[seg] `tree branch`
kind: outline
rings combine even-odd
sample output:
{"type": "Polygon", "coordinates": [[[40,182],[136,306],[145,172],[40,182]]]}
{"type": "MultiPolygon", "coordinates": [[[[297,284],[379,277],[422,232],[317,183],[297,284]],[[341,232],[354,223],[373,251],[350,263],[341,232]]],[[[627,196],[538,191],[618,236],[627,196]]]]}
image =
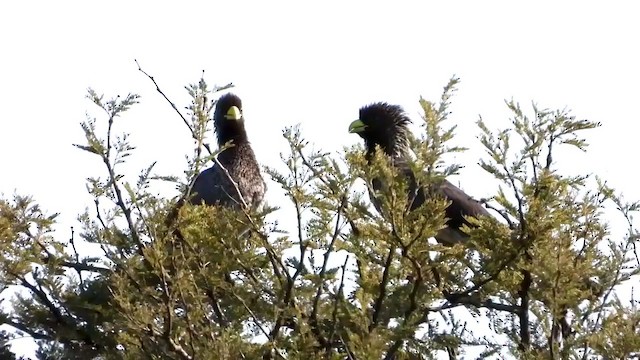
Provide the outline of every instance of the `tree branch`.
{"type": "Polygon", "coordinates": [[[389,280],[389,274],[392,263],[394,253],[396,249],[395,246],[392,246],[389,252],[386,260],[379,292],[378,296],[375,301],[373,310],[372,321],[368,328],[370,333],[378,324],[378,320],[382,307],[383,301],[386,295],[386,286],[389,280]]]}

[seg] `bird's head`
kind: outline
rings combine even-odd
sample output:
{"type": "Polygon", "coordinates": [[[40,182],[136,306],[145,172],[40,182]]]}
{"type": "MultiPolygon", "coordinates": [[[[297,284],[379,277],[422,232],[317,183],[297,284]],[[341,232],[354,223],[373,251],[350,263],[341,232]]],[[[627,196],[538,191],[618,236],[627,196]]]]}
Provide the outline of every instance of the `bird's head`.
{"type": "Polygon", "coordinates": [[[359,112],[359,118],[349,125],[349,132],[358,134],[364,139],[368,154],[373,154],[376,146],[378,144],[387,155],[399,155],[399,153],[405,151],[407,147],[408,127],[411,121],[404,111],[401,106],[393,105],[383,102],[379,102],[362,107],[359,112]]]}
{"type": "Polygon", "coordinates": [[[242,111],[242,103],[240,98],[234,94],[228,93],[219,98],[216,104],[214,115],[214,125],[218,140],[219,147],[231,140],[235,143],[239,141],[246,140],[246,132],[244,126],[244,119],[242,111]]]}

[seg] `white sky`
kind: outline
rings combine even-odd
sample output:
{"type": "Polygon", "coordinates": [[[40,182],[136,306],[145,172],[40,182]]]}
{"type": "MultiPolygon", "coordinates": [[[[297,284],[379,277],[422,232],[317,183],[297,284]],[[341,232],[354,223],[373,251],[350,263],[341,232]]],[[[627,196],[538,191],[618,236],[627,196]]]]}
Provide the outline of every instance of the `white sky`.
{"type": "MultiPolygon", "coordinates": [[[[453,101],[451,124],[459,124],[457,142],[473,149],[457,159],[466,166],[458,180],[466,191],[479,198],[493,194],[495,186],[476,164],[481,154],[475,122],[480,114],[493,127],[507,125],[507,112],[503,100],[513,97],[527,108],[532,100],[544,107],[572,109],[577,117],[600,121],[604,126],[587,134],[592,144],[589,155],[571,151],[560,167],[602,175],[630,198],[640,198],[636,177],[636,164],[640,70],[638,8],[630,1],[593,2],[589,1],[484,2],[468,1],[427,2],[325,1],[319,5],[290,1],[185,1],[175,2],[147,1],[5,1],[0,4],[0,192],[31,194],[48,210],[61,212],[65,236],[77,213],[91,204],[83,183],[86,177],[103,173],[99,163],[86,153],[71,147],[84,139],[79,125],[87,110],[94,115],[103,115],[84,97],[89,86],[110,96],[134,92],[142,95],[142,101],[116,125],[130,133],[139,150],[132,162],[133,172],[157,159],[160,172],[180,174],[192,145],[185,126],[133,62],[137,59],[181,109],[189,100],[182,86],[197,81],[203,69],[209,85],[235,83],[234,92],[243,99],[247,130],[260,162],[274,165],[286,144],[280,135],[284,126],[301,122],[304,135],[319,147],[333,152],[360,139],[347,133],[348,124],[357,117],[358,107],[376,100],[402,104],[417,121],[419,95],[435,100],[451,75],[456,74],[463,80],[453,101]]],[[[270,183],[269,201],[273,204],[281,199],[278,187],[270,183]]]]}

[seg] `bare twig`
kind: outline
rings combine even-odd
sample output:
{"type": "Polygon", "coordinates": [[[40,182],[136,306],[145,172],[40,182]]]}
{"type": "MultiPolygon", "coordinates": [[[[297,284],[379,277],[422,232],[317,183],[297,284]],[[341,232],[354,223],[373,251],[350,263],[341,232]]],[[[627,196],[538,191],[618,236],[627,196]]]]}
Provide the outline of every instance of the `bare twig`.
{"type": "Polygon", "coordinates": [[[31,337],[36,340],[52,340],[52,337],[50,335],[38,332],[35,330],[22,323],[15,322],[11,320],[7,319],[3,319],[2,325],[8,325],[18,330],[27,334],[31,337]]]}
{"type": "Polygon", "coordinates": [[[26,234],[32,238],[35,242],[46,254],[46,258],[43,259],[43,264],[56,263],[56,262],[62,266],[74,269],[79,275],[83,271],[106,274],[113,271],[110,269],[97,266],[89,265],[84,263],[78,262],[70,262],[65,260],[61,260],[55,255],[49,251],[45,244],[43,244],[40,240],[33,237],[30,234],[26,234]]]}
{"type": "MultiPolygon", "coordinates": [[[[189,130],[193,139],[198,141],[198,137],[195,131],[183,114],[179,110],[176,105],[172,102],[160,88],[155,79],[155,78],[142,69],[137,59],[134,59],[139,71],[143,73],[146,77],[150,79],[156,88],[156,91],[162,95],[163,97],[180,117],[189,130]]],[[[214,91],[221,91],[233,87],[233,83],[229,84],[219,87],[214,91]]],[[[210,155],[213,154],[208,144],[204,143],[206,144],[202,144],[210,155]]]]}
{"type": "MultiPolygon", "coordinates": [[[[315,333],[321,345],[327,347],[329,346],[326,339],[325,339],[317,328],[318,324],[318,317],[317,319],[319,301],[321,296],[329,260],[333,250],[334,246],[339,234],[341,219],[340,215],[346,203],[346,197],[345,195],[336,213],[336,222],[333,235],[328,247],[324,254],[324,258],[321,270],[318,275],[319,277],[319,282],[317,287],[312,309],[311,318],[311,326],[316,329],[315,333]]],[[[344,272],[343,277],[344,279],[344,272]]]]}
{"type": "MultiPolygon", "coordinates": [[[[180,117],[184,123],[189,129],[191,133],[192,138],[196,140],[198,139],[197,135],[196,135],[194,130],[185,117],[179,110],[176,105],[172,102],[160,88],[153,76],[149,75],[146,71],[143,70],[137,60],[138,59],[134,59],[139,71],[141,72],[151,80],[156,88],[156,91],[161,94],[174,110],[180,117]]],[[[205,143],[205,148],[211,153],[209,148],[205,143]]]]}
{"type": "Polygon", "coordinates": [[[514,314],[518,314],[520,310],[517,306],[505,304],[497,303],[489,299],[481,300],[478,294],[472,294],[468,295],[460,294],[445,294],[445,297],[449,303],[437,308],[427,308],[427,312],[435,312],[456,307],[462,305],[470,305],[479,308],[486,308],[494,310],[506,312],[514,314]]]}
{"type": "MultiPolygon", "coordinates": [[[[344,283],[346,272],[346,267],[348,263],[349,259],[349,255],[347,255],[344,262],[342,266],[342,272],[339,286],[335,297],[333,310],[332,315],[332,321],[331,328],[329,332],[328,341],[327,343],[330,344],[333,342],[333,338],[335,334],[338,324],[337,317],[338,309],[339,305],[344,297],[343,291],[344,287],[344,283]]],[[[327,345],[326,350],[327,352],[330,351],[330,347],[327,345]]]]}
{"type": "MultiPolygon", "coordinates": [[[[75,257],[75,259],[76,263],[80,263],[80,261],[79,254],[75,245],[74,233],[74,229],[72,225],[70,229],[71,233],[70,237],[69,242],[72,247],[75,257]]],[[[81,271],[76,268],[75,269],[79,278],[80,286],[83,287],[84,285],[83,279],[81,271]]]]}
{"type": "Polygon", "coordinates": [[[393,245],[390,249],[386,260],[379,291],[378,296],[376,299],[373,310],[372,321],[369,327],[370,333],[378,324],[379,316],[382,309],[382,305],[385,297],[386,297],[386,287],[389,280],[389,274],[396,248],[393,245]]]}
{"type": "Polygon", "coordinates": [[[508,225],[511,230],[515,230],[515,225],[511,219],[506,211],[502,209],[499,209],[488,203],[489,199],[481,199],[480,202],[487,208],[495,211],[506,221],[508,225]]]}
{"type": "Polygon", "coordinates": [[[121,191],[120,187],[117,182],[117,177],[113,166],[108,156],[102,156],[104,164],[107,168],[109,174],[110,184],[116,196],[116,205],[122,210],[126,220],[131,236],[134,241],[138,246],[138,250],[141,255],[143,250],[146,247],[140,238],[134,222],[132,216],[131,208],[126,205],[124,198],[121,191]]]}
{"type": "Polygon", "coordinates": [[[194,358],[187,353],[185,349],[172,338],[171,337],[167,338],[162,334],[158,331],[154,329],[149,324],[149,328],[147,331],[152,338],[159,337],[163,337],[171,349],[173,351],[180,356],[183,360],[191,360],[194,358]]]}
{"type": "Polygon", "coordinates": [[[225,174],[227,178],[232,184],[240,201],[241,206],[242,205],[243,209],[249,209],[248,205],[244,199],[242,194],[237,183],[232,177],[228,171],[220,162],[216,156],[213,160],[223,171],[225,174]]]}
{"type": "Polygon", "coordinates": [[[261,324],[259,319],[246,303],[244,299],[238,295],[234,293],[234,297],[240,302],[247,311],[252,318],[257,327],[258,327],[263,334],[265,336],[266,336],[269,341],[273,340],[272,336],[269,333],[261,324]]]}

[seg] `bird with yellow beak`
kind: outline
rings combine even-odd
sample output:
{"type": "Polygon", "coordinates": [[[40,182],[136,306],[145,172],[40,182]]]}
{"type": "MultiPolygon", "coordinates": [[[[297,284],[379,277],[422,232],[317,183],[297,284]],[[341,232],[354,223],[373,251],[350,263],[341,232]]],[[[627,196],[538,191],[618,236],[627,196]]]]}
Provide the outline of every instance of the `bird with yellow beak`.
{"type": "Polygon", "coordinates": [[[244,117],[240,97],[230,93],[220,97],[216,104],[213,121],[218,145],[221,148],[230,141],[232,145],[218,154],[218,162],[198,175],[192,187],[190,201],[194,204],[219,205],[237,207],[243,204],[233,183],[234,181],[244,201],[249,207],[257,207],[262,203],[266,189],[266,185],[260,172],[260,168],[250,143],[248,139],[244,124],[244,117]]]}
{"type": "MultiPolygon", "coordinates": [[[[409,197],[411,212],[419,207],[432,192],[417,187],[415,176],[408,164],[409,154],[408,138],[409,132],[408,125],[412,122],[401,107],[383,102],[379,102],[362,107],[359,112],[359,118],[349,125],[348,131],[359,135],[365,143],[367,161],[371,161],[377,146],[391,159],[391,164],[407,177],[409,187],[408,192],[415,195],[409,197]]],[[[434,236],[439,243],[446,245],[452,245],[465,242],[469,236],[460,229],[464,225],[474,227],[465,217],[491,216],[484,206],[444,178],[441,183],[437,185],[435,195],[442,196],[451,202],[446,209],[446,227],[442,229],[434,236]]],[[[374,191],[369,194],[372,202],[379,212],[381,208],[381,202],[376,196],[382,185],[380,180],[374,179],[372,185],[374,191]]]]}

